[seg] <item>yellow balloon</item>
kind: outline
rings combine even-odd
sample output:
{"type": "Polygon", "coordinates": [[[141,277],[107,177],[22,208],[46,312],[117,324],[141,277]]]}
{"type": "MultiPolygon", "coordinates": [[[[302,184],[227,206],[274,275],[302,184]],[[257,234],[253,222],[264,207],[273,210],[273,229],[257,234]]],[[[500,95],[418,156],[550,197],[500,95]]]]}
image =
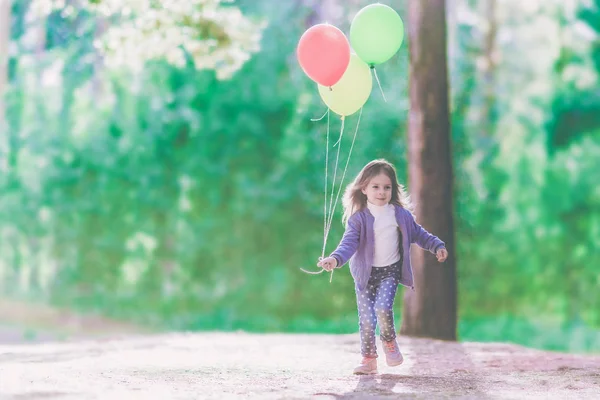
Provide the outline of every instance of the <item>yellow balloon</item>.
{"type": "Polygon", "coordinates": [[[334,112],[344,117],[355,113],[367,102],[372,90],[372,78],[369,66],[356,55],[357,54],[351,53],[350,62],[344,74],[340,80],[330,88],[319,84],[318,86],[319,94],[326,105],[334,112]]]}

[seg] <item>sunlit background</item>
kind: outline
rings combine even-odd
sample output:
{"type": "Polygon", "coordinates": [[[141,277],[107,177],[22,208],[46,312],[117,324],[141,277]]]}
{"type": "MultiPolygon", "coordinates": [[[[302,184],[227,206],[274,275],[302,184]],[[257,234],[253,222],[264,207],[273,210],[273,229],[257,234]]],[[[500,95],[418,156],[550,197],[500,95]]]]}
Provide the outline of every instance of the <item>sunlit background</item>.
{"type": "MultiPolygon", "coordinates": [[[[327,20],[347,33],[354,14],[371,1],[359,0],[170,0],[98,0],[94,1],[0,0],[0,288],[0,332],[21,330],[26,341],[48,332],[66,332],[65,315],[93,315],[111,327],[124,323],[151,330],[227,330],[348,333],[358,331],[353,282],[346,267],[332,276],[303,274],[299,268],[314,269],[323,243],[323,219],[326,119],[316,121],[326,110],[315,85],[299,68],[295,51],[299,38],[308,27],[327,20]]],[[[460,341],[508,341],[545,349],[580,352],[600,350],[600,0],[448,0],[448,62],[450,74],[460,341]]],[[[396,56],[377,69],[387,103],[375,87],[364,109],[347,174],[352,177],[373,158],[386,158],[397,166],[400,180],[407,184],[408,48],[406,41],[396,56]]],[[[332,251],[344,232],[338,205],[326,250],[332,251]]],[[[401,16],[409,28],[406,0],[386,0],[401,16]]],[[[341,160],[347,160],[352,134],[342,139],[341,160]]],[[[355,131],[357,114],[345,119],[347,132],[355,131]]],[[[341,123],[333,117],[330,130],[338,133],[341,123]]],[[[401,320],[401,293],[396,302],[397,319],[401,320]]]]}

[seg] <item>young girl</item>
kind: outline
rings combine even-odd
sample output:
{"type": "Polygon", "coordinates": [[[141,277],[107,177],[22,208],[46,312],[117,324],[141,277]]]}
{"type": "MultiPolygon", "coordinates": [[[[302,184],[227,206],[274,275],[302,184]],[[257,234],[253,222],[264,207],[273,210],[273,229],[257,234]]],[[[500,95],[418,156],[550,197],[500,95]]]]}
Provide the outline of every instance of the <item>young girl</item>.
{"type": "Polygon", "coordinates": [[[375,328],[379,322],[380,336],[388,365],[395,366],[402,364],[403,358],[396,341],[393,313],[393,304],[398,284],[402,284],[414,290],[409,248],[414,243],[436,255],[439,262],[445,261],[448,255],[444,242],[421,227],[414,219],[404,188],[398,183],[395,169],[392,164],[384,160],[374,160],[366,165],[351,184],[346,188],[343,201],[344,212],[343,221],[346,225],[346,230],[339,245],[329,257],[320,260],[317,265],[328,271],[341,267],[350,259],[350,270],[355,282],[355,289],[358,308],[362,361],[354,370],[355,374],[377,374],[377,351],[375,341],[375,328]]]}

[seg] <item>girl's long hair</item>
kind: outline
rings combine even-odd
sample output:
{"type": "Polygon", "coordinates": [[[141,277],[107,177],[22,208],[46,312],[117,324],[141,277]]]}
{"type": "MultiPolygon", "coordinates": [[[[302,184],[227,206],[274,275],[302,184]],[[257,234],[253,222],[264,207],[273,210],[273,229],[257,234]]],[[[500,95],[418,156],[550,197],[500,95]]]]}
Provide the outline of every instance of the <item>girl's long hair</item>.
{"type": "Polygon", "coordinates": [[[370,180],[381,173],[386,174],[390,179],[392,183],[392,193],[390,203],[400,206],[412,212],[412,205],[404,186],[398,183],[396,171],[393,165],[384,159],[378,159],[370,162],[362,169],[352,183],[346,187],[343,198],[343,206],[344,212],[342,221],[345,226],[350,217],[355,213],[363,209],[367,206],[367,196],[361,192],[366,188],[370,180]]]}

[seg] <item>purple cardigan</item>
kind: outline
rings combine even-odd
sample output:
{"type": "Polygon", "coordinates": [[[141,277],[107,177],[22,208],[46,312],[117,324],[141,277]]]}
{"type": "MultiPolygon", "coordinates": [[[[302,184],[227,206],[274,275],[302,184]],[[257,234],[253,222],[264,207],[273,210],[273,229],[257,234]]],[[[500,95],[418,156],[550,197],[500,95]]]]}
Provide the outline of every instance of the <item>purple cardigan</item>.
{"type": "MultiPolygon", "coordinates": [[[[374,254],[374,218],[370,211],[366,208],[356,212],[349,218],[345,232],[339,245],[331,254],[337,261],[337,268],[341,267],[350,259],[350,270],[355,282],[355,286],[358,291],[363,291],[366,287],[371,273],[374,254]]],[[[434,254],[441,248],[445,247],[444,242],[421,227],[415,220],[411,212],[398,205],[394,205],[395,209],[396,220],[402,233],[402,243],[403,255],[402,273],[400,284],[414,289],[413,276],[410,258],[410,244],[415,243],[422,248],[434,254]]]]}

